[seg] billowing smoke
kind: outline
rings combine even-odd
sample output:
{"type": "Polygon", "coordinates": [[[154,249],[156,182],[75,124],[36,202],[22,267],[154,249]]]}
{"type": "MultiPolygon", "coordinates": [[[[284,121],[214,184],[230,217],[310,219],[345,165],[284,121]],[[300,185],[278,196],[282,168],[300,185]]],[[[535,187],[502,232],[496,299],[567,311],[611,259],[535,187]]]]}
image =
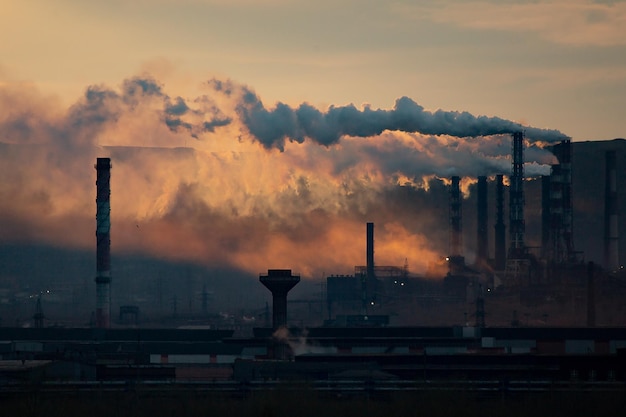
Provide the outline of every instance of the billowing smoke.
{"type": "Polygon", "coordinates": [[[286,139],[302,143],[307,137],[322,145],[329,146],[337,143],[344,136],[373,137],[385,131],[399,131],[417,133],[428,135],[447,135],[461,138],[509,134],[523,130],[529,139],[547,142],[559,141],[568,138],[559,131],[525,127],[518,123],[495,117],[475,116],[470,113],[438,110],[434,112],[429,112],[408,97],[397,98],[393,110],[372,110],[369,106],[360,111],[354,106],[330,107],[325,113],[306,103],[294,109],[279,102],[273,110],[267,110],[259,99],[252,93],[247,93],[243,102],[237,109],[240,117],[253,135],[266,147],[277,147],[282,149],[286,139]]]}
{"type": "Polygon", "coordinates": [[[510,172],[510,132],[524,129],[528,140],[526,173],[531,176],[546,173],[555,157],[542,144],[565,138],[560,132],[533,128],[497,118],[442,111],[429,112],[408,98],[399,98],[392,110],[358,109],[354,106],[332,107],[323,112],[306,103],[294,108],[280,103],[268,110],[251,89],[228,80],[211,80],[201,85],[195,98],[172,93],[151,77],[132,77],[118,87],[92,86],[68,109],[31,87],[6,83],[0,87],[0,145],[0,244],[31,242],[88,250],[94,246],[95,186],[95,157],[112,157],[112,252],[133,252],[171,259],[180,259],[257,273],[272,268],[289,268],[305,276],[318,278],[324,273],[350,273],[354,265],[364,264],[364,225],[368,220],[377,223],[377,264],[402,265],[407,258],[413,271],[423,271],[430,261],[437,259],[447,248],[445,179],[454,174],[469,178],[510,172]]]}

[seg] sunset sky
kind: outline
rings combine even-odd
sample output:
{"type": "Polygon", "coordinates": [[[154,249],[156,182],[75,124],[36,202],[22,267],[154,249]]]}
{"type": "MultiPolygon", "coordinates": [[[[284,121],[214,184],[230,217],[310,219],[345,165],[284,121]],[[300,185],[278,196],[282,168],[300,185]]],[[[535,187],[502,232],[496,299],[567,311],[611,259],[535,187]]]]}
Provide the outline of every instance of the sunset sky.
{"type": "Polygon", "coordinates": [[[542,146],[570,136],[575,141],[609,139],[625,136],[626,82],[626,1],[539,1],[217,0],[0,0],[0,243],[31,241],[77,248],[93,248],[95,157],[112,157],[113,249],[236,267],[254,273],[273,267],[291,267],[310,277],[326,272],[349,273],[352,265],[363,263],[365,221],[377,220],[377,256],[383,264],[401,265],[406,257],[419,270],[442,254],[446,232],[433,239],[434,224],[409,222],[380,198],[396,198],[404,187],[426,193],[429,179],[461,175],[469,185],[475,176],[509,172],[509,131],[525,128],[528,137],[527,168],[529,175],[547,173],[553,158],[542,146]],[[154,148],[150,151],[120,150],[121,146],[154,148]]]}

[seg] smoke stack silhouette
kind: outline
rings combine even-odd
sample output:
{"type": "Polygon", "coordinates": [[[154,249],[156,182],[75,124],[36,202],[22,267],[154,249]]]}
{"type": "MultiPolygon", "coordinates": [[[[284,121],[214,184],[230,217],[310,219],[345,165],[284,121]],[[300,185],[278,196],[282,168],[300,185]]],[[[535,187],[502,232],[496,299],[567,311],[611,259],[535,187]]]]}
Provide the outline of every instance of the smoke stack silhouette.
{"type": "Polygon", "coordinates": [[[366,225],[366,276],[368,283],[374,278],[374,223],[368,222],[366,225]]]}
{"type": "Polygon", "coordinates": [[[462,207],[460,189],[460,176],[454,176],[451,178],[450,195],[450,244],[450,257],[458,257],[462,256],[462,207]]]}
{"type": "Polygon", "coordinates": [[[504,221],[504,190],[503,175],[500,174],[496,176],[496,213],[495,236],[495,263],[496,269],[501,271],[505,269],[506,255],[506,227],[504,221]]]}
{"type": "Polygon", "coordinates": [[[476,265],[480,267],[484,266],[488,258],[488,201],[487,178],[486,176],[479,176],[477,186],[477,242],[476,265]]]}
{"type": "Polygon", "coordinates": [[[541,179],[541,240],[542,244],[541,249],[541,254],[544,259],[547,259],[551,254],[550,246],[552,217],[551,210],[551,194],[552,180],[550,175],[543,175],[541,179]]]}
{"type": "Polygon", "coordinates": [[[111,280],[110,269],[110,168],[111,170],[110,158],[97,158],[97,162],[95,166],[97,173],[97,179],[96,183],[97,191],[96,204],[97,208],[96,219],[97,261],[96,276],[95,280],[96,284],[96,327],[101,328],[106,328],[110,327],[110,305],[111,301],[110,292],[110,284],[111,280]]]}
{"type": "Polygon", "coordinates": [[[619,219],[618,212],[617,189],[616,156],[616,151],[607,151],[605,155],[605,248],[605,268],[611,271],[616,271],[619,267],[619,250],[618,252],[619,238],[618,223],[619,219]]]}
{"type": "Polygon", "coordinates": [[[525,249],[524,237],[525,233],[524,206],[525,202],[524,197],[524,146],[523,142],[524,136],[523,132],[515,132],[513,135],[513,156],[512,171],[510,179],[509,204],[510,226],[510,243],[509,254],[512,259],[520,259],[524,257],[525,249]]]}

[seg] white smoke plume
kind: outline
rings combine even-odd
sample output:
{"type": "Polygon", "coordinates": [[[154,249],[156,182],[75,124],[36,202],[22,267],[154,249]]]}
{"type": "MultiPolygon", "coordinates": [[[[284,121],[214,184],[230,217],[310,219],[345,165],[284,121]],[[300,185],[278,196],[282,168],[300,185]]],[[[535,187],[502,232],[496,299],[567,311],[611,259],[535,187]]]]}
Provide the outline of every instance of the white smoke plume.
{"type": "Polygon", "coordinates": [[[566,138],[561,132],[532,128],[498,118],[443,111],[428,112],[409,98],[400,98],[392,110],[358,109],[354,106],[334,107],[323,111],[304,103],[295,109],[280,103],[268,110],[250,88],[232,81],[212,79],[202,84],[194,97],[174,93],[148,75],[124,80],[119,87],[91,86],[70,108],[63,108],[55,98],[44,96],[32,86],[4,83],[0,89],[0,172],[0,243],[37,242],[65,247],[87,249],[94,247],[95,157],[112,157],[112,251],[144,253],[170,259],[182,259],[257,273],[275,267],[291,268],[306,277],[319,277],[323,271],[350,273],[353,265],[364,264],[364,225],[368,220],[377,223],[377,262],[382,265],[402,265],[406,257],[415,271],[423,270],[447,248],[447,233],[437,192],[446,195],[441,179],[456,175],[470,178],[510,172],[510,131],[525,130],[528,141],[526,174],[546,174],[555,157],[542,144],[566,138]]]}

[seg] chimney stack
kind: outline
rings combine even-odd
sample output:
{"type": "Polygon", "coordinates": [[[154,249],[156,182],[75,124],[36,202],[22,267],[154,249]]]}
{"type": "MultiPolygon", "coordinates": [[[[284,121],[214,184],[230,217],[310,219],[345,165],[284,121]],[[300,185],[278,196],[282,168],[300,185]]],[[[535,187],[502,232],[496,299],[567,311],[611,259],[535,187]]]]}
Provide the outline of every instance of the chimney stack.
{"type": "Polygon", "coordinates": [[[111,280],[110,269],[110,171],[111,167],[110,158],[97,158],[97,162],[95,166],[97,173],[97,178],[96,185],[97,189],[96,204],[97,208],[96,219],[97,263],[95,283],[96,281],[96,327],[101,328],[106,328],[110,327],[110,315],[111,307],[110,284],[111,280]]]}
{"type": "Polygon", "coordinates": [[[506,255],[506,227],[504,221],[504,191],[503,174],[496,175],[496,212],[495,235],[495,269],[502,271],[505,269],[506,255]]]}
{"type": "Polygon", "coordinates": [[[366,226],[366,273],[368,282],[374,278],[374,223],[368,222],[366,226]]]}
{"type": "Polygon", "coordinates": [[[541,234],[541,240],[542,244],[541,249],[541,254],[542,258],[547,259],[551,262],[551,234],[552,221],[551,204],[551,194],[552,180],[550,175],[543,175],[541,178],[541,234]]]}
{"type": "Polygon", "coordinates": [[[453,176],[451,180],[449,208],[450,224],[450,232],[449,243],[450,257],[458,257],[462,256],[462,209],[460,187],[460,176],[453,176]]]}
{"type": "Polygon", "coordinates": [[[524,191],[523,187],[524,183],[524,147],[523,140],[524,136],[523,132],[515,132],[513,135],[513,153],[512,172],[510,178],[509,204],[510,226],[510,241],[509,256],[513,259],[522,259],[525,254],[525,248],[524,237],[525,231],[524,208],[524,191]]]}
{"type": "Polygon", "coordinates": [[[488,200],[487,177],[483,176],[479,176],[477,186],[477,241],[476,264],[480,267],[484,266],[488,258],[488,200]]]}

